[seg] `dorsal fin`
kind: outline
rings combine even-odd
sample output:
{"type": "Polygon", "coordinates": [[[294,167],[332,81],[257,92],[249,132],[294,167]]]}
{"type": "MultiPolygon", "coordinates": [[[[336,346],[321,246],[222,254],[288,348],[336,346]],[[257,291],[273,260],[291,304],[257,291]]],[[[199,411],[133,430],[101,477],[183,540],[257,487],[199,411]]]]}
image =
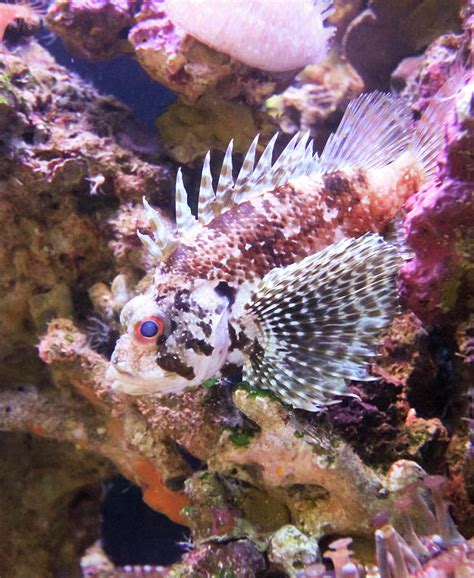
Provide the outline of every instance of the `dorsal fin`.
{"type": "Polygon", "coordinates": [[[405,102],[399,98],[392,95],[376,91],[368,94],[363,94],[350,102],[336,131],[329,138],[321,156],[319,169],[324,172],[328,172],[340,169],[355,168],[369,169],[382,167],[394,161],[412,143],[413,133],[411,111],[405,102]]]}
{"type": "Polygon", "coordinates": [[[214,217],[213,208],[215,193],[213,188],[211,171],[210,166],[210,152],[209,150],[205,157],[203,165],[200,187],[199,193],[198,214],[198,218],[201,223],[205,224],[211,220],[214,217]]]}
{"type": "Polygon", "coordinates": [[[226,150],[216,191],[215,208],[215,213],[219,214],[228,208],[232,205],[232,197],[234,184],[232,172],[233,172],[232,156],[233,146],[233,140],[231,140],[226,150]]]}
{"type": "Polygon", "coordinates": [[[188,197],[183,181],[181,168],[177,171],[176,188],[176,193],[175,197],[176,203],[176,221],[179,235],[184,236],[187,232],[193,228],[197,221],[193,215],[187,201],[188,197]]]}
{"type": "MultiPolygon", "coordinates": [[[[442,141],[443,116],[449,103],[445,105],[443,92],[436,103],[428,109],[415,132],[409,108],[403,100],[395,96],[379,92],[362,95],[350,102],[336,132],[330,136],[320,159],[313,151],[313,142],[307,134],[297,133],[290,141],[277,160],[272,165],[274,146],[278,135],[272,137],[255,167],[255,157],[258,141],[258,135],[252,142],[235,183],[232,174],[232,141],[226,151],[216,193],[213,188],[209,152],[205,157],[198,204],[198,220],[193,216],[187,202],[187,195],[183,182],[181,171],[178,171],[176,186],[176,211],[178,232],[181,237],[191,236],[198,226],[206,225],[235,204],[243,202],[287,183],[292,179],[314,173],[324,173],[342,169],[369,169],[380,168],[391,163],[407,150],[413,151],[429,178],[433,173],[436,161],[436,153],[442,141]]],[[[162,242],[140,234],[142,241],[149,247],[153,254],[159,257],[163,252],[162,242]]]]}
{"type": "Polygon", "coordinates": [[[178,243],[178,239],[170,230],[169,226],[157,211],[150,206],[145,197],[143,197],[143,202],[149,225],[152,231],[152,237],[137,230],[137,235],[142,242],[147,248],[151,256],[159,260],[166,260],[169,255],[174,251],[178,243]]]}

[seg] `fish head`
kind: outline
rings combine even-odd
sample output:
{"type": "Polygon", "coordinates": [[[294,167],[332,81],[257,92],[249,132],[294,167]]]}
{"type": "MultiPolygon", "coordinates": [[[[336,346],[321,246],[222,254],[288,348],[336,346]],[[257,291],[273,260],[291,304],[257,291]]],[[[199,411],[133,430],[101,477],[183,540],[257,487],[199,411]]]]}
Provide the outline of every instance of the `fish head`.
{"type": "Polygon", "coordinates": [[[105,377],[114,390],[131,395],[146,395],[156,393],[177,393],[187,388],[199,385],[205,380],[218,374],[225,361],[230,344],[228,320],[230,303],[227,297],[216,290],[216,283],[200,280],[173,284],[174,288],[165,288],[134,297],[124,307],[121,313],[121,321],[124,332],[117,342],[105,377]]]}

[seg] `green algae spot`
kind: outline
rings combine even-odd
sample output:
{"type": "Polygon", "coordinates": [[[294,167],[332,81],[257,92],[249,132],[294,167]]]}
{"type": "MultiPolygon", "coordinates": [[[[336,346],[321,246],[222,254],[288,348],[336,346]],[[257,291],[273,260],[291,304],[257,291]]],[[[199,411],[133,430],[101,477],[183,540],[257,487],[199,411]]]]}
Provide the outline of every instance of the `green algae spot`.
{"type": "Polygon", "coordinates": [[[247,431],[245,431],[240,428],[232,428],[231,433],[229,437],[230,441],[237,447],[247,447],[250,443],[253,437],[253,434],[247,431]]]}
{"type": "Polygon", "coordinates": [[[248,394],[251,399],[255,399],[258,397],[265,397],[273,399],[277,399],[271,391],[266,389],[261,389],[253,388],[248,382],[243,381],[238,384],[236,388],[244,391],[248,393],[248,394]]]}
{"type": "Polygon", "coordinates": [[[181,509],[180,514],[185,517],[190,516],[193,510],[193,507],[191,506],[185,506],[185,507],[181,509]]]}
{"type": "Polygon", "coordinates": [[[215,574],[213,578],[237,578],[237,576],[233,570],[229,569],[222,569],[216,574],[215,574]]]}
{"type": "Polygon", "coordinates": [[[11,89],[12,87],[11,81],[7,74],[0,74],[0,88],[2,88],[11,89]]]}
{"type": "Polygon", "coordinates": [[[202,382],[201,385],[206,389],[210,389],[215,386],[218,382],[218,379],[216,378],[209,378],[202,382]]]}
{"type": "Polygon", "coordinates": [[[304,437],[304,433],[300,431],[295,431],[293,435],[295,436],[293,437],[300,439],[304,437]]]}
{"type": "Polygon", "coordinates": [[[457,270],[448,281],[446,281],[442,287],[441,294],[442,306],[442,310],[446,312],[451,310],[456,304],[459,295],[459,291],[461,286],[461,271],[457,270]]]}

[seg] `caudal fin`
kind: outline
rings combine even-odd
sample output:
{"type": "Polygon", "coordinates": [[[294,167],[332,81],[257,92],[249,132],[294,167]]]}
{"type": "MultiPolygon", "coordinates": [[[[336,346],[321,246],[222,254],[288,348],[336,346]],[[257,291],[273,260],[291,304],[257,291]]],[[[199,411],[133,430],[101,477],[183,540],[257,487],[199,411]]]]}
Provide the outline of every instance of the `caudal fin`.
{"type": "Polygon", "coordinates": [[[449,116],[455,105],[457,95],[464,84],[466,80],[467,70],[461,63],[456,66],[452,76],[440,89],[431,100],[430,103],[423,113],[421,118],[416,127],[413,144],[413,148],[415,153],[423,167],[424,173],[429,180],[436,175],[438,158],[443,146],[446,130],[446,124],[449,119],[449,116]]]}
{"type": "Polygon", "coordinates": [[[380,168],[396,160],[412,143],[413,135],[413,123],[410,109],[403,100],[395,96],[377,91],[372,93],[363,94],[350,102],[336,131],[328,139],[319,162],[318,169],[324,172],[357,168],[365,169],[380,168]]]}
{"type": "Polygon", "coordinates": [[[248,313],[261,332],[261,342],[255,345],[244,368],[244,378],[256,387],[270,388],[284,401],[295,407],[315,411],[326,405],[337,402],[334,395],[350,395],[346,380],[351,379],[362,381],[377,379],[369,374],[369,364],[377,353],[377,339],[380,331],[388,327],[398,309],[395,278],[403,260],[395,246],[387,243],[377,234],[367,234],[357,239],[346,239],[285,268],[274,269],[265,276],[247,306],[248,313]]]}

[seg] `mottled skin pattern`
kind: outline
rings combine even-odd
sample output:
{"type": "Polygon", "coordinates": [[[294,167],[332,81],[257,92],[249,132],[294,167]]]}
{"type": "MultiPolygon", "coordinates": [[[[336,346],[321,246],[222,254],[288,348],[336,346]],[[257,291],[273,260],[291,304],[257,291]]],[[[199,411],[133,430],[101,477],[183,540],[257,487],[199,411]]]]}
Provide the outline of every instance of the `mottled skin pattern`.
{"type": "Polygon", "coordinates": [[[124,309],[122,320],[127,330],[116,346],[108,377],[117,389],[137,395],[159,392],[178,392],[187,387],[199,385],[204,379],[234,372],[241,367],[246,356],[260,349],[261,335],[258,325],[244,316],[246,304],[259,281],[272,269],[293,264],[344,238],[359,237],[367,232],[382,232],[424,180],[423,171],[414,154],[407,151],[389,166],[365,171],[361,169],[343,170],[297,178],[285,185],[252,197],[215,218],[207,225],[198,225],[180,244],[165,263],[159,265],[146,295],[131,301],[124,309]],[[156,342],[144,345],[136,342],[133,336],[139,321],[149,313],[167,319],[168,332],[156,342]]]}
{"type": "Polygon", "coordinates": [[[416,191],[424,180],[423,173],[415,158],[407,153],[389,167],[370,171],[339,171],[321,176],[299,178],[295,182],[266,193],[234,207],[200,230],[198,234],[180,245],[156,278],[157,285],[164,289],[167,282],[165,275],[173,275],[177,272],[184,277],[223,281],[233,286],[261,279],[271,269],[292,264],[344,237],[357,237],[369,231],[380,233],[402,208],[406,199],[416,191]]]}

